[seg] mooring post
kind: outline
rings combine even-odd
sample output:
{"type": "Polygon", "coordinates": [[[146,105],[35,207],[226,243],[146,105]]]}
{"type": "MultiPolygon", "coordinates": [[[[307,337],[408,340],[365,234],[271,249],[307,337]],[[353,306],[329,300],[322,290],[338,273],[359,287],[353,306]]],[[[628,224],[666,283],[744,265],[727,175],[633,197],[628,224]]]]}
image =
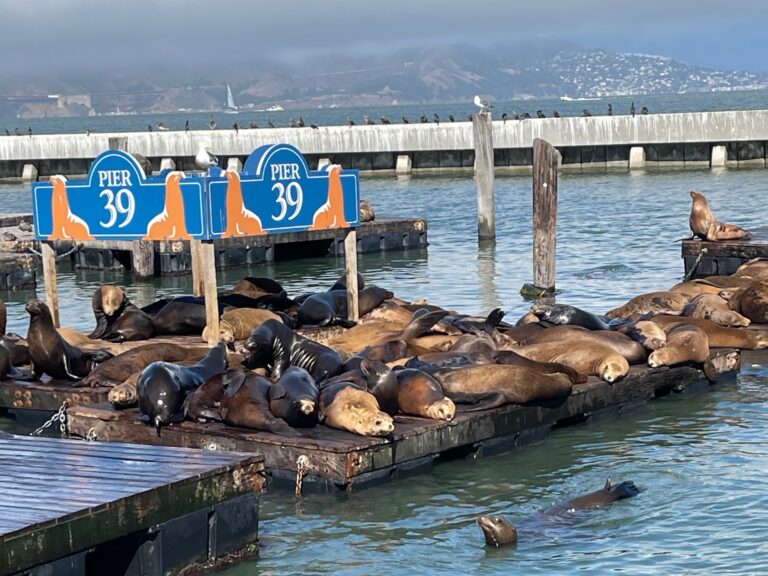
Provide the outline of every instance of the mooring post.
{"type": "Polygon", "coordinates": [[[192,291],[194,296],[203,296],[204,292],[204,282],[201,255],[201,240],[192,239],[190,242],[190,249],[192,273],[192,291]]]}
{"type": "Polygon", "coordinates": [[[523,296],[542,297],[551,296],[555,291],[556,261],[557,196],[558,178],[558,151],[547,141],[538,138],[533,141],[533,286],[524,285],[523,296]]]}
{"type": "Polygon", "coordinates": [[[127,152],[128,148],[128,137],[124,136],[116,136],[108,138],[108,149],[113,150],[118,150],[127,152]]]}
{"type": "Polygon", "coordinates": [[[219,316],[217,286],[215,263],[215,248],[213,242],[207,241],[200,244],[199,248],[200,264],[203,272],[204,292],[206,315],[206,322],[208,329],[208,341],[209,346],[215,346],[219,340],[219,316]]]}
{"type": "Polygon", "coordinates": [[[132,242],[132,266],[135,277],[140,278],[146,278],[154,276],[154,242],[146,240],[136,240],[132,242]]]}
{"type": "Polygon", "coordinates": [[[494,171],[494,153],[492,135],[492,116],[490,112],[484,111],[472,115],[475,156],[475,178],[477,191],[478,221],[478,240],[492,239],[496,238],[494,196],[495,192],[494,171]]]}
{"type": "Polygon", "coordinates": [[[358,285],[357,278],[358,273],[357,264],[357,239],[356,230],[353,228],[347,231],[344,242],[345,259],[347,294],[348,316],[349,320],[357,321],[359,317],[358,285]]]}
{"type": "Polygon", "coordinates": [[[51,313],[55,327],[60,327],[59,314],[59,303],[56,268],[56,255],[55,250],[52,244],[48,242],[41,242],[41,248],[43,272],[46,297],[47,303],[51,313]]]}

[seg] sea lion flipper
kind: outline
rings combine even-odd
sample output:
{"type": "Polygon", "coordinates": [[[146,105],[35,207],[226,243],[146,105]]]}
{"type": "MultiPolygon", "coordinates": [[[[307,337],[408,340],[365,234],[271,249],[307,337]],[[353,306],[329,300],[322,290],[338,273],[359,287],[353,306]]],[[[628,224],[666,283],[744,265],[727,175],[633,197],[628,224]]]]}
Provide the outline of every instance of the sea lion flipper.
{"type": "Polygon", "coordinates": [[[612,478],[608,477],[604,486],[604,490],[609,491],[611,490],[611,479],[612,478]]]}
{"type": "Polygon", "coordinates": [[[494,408],[507,404],[507,400],[503,394],[499,392],[481,393],[483,394],[473,393],[463,393],[451,392],[446,394],[456,405],[456,412],[470,412],[494,408]],[[471,406],[466,406],[466,404],[471,404],[471,406]],[[460,406],[458,404],[465,404],[460,406]]]}
{"type": "Polygon", "coordinates": [[[100,350],[88,351],[84,351],[83,354],[84,357],[92,362],[97,364],[105,361],[109,359],[114,357],[114,354],[105,349],[98,349],[100,350]]]}
{"type": "Polygon", "coordinates": [[[333,322],[335,324],[344,328],[351,328],[357,325],[357,322],[352,320],[345,319],[339,318],[335,318],[333,322]]]}
{"type": "Polygon", "coordinates": [[[401,339],[405,341],[419,337],[426,332],[439,321],[443,318],[448,315],[448,311],[442,310],[428,312],[416,317],[415,314],[411,322],[406,326],[401,335],[401,339]]]}
{"type": "Polygon", "coordinates": [[[505,312],[499,308],[495,308],[487,316],[483,325],[484,330],[490,335],[492,335],[494,330],[498,327],[502,320],[505,315],[505,312]]]}

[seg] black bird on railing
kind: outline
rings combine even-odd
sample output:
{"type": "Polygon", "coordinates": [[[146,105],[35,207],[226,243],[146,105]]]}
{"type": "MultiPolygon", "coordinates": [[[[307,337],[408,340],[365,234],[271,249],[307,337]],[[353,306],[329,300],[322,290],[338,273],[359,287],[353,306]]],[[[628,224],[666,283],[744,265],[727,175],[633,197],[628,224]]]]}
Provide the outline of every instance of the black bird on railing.
{"type": "Polygon", "coordinates": [[[268,117],[268,126],[270,129],[274,129],[276,127],[268,117]]]}
{"type": "Polygon", "coordinates": [[[216,129],[217,124],[213,116],[211,116],[209,123],[209,129],[212,129],[210,130],[216,129]]]}
{"type": "Polygon", "coordinates": [[[647,107],[643,106],[641,109],[641,115],[647,115],[649,112],[647,107]]]}
{"type": "Polygon", "coordinates": [[[409,124],[411,122],[404,116],[401,117],[403,123],[405,124],[409,124]]]}
{"type": "Polygon", "coordinates": [[[536,110],[538,111],[536,113],[538,118],[544,118],[546,117],[544,113],[540,110],[536,110]]]}
{"type": "Polygon", "coordinates": [[[235,122],[234,124],[233,122],[232,128],[235,130],[236,134],[239,133],[239,126],[237,122],[235,122]]]}
{"type": "Polygon", "coordinates": [[[423,123],[427,123],[429,122],[428,117],[424,114],[422,114],[420,118],[420,122],[423,123]]]}
{"type": "Polygon", "coordinates": [[[630,113],[634,118],[635,114],[635,105],[633,101],[632,101],[630,109],[630,113]]]}
{"type": "Polygon", "coordinates": [[[468,114],[466,117],[469,122],[473,121],[473,117],[472,114],[468,114]]]}
{"type": "Polygon", "coordinates": [[[531,117],[529,113],[527,112],[525,112],[522,117],[522,119],[530,119],[531,117]]]}
{"type": "Polygon", "coordinates": [[[188,132],[190,129],[190,124],[189,120],[186,120],[185,125],[185,132],[188,132]]]}
{"type": "Polygon", "coordinates": [[[503,112],[501,116],[501,118],[503,121],[503,123],[507,123],[506,122],[508,118],[508,114],[507,112],[503,112]]]}
{"type": "Polygon", "coordinates": [[[300,116],[300,117],[297,124],[299,128],[301,128],[305,127],[305,123],[302,116],[300,116]]]}
{"type": "Polygon", "coordinates": [[[153,130],[153,128],[151,124],[147,124],[148,132],[152,132],[153,130]]]}
{"type": "Polygon", "coordinates": [[[612,106],[609,102],[608,107],[607,115],[611,116],[613,115],[613,111],[612,106]]]}
{"type": "Polygon", "coordinates": [[[355,122],[354,121],[351,117],[352,116],[348,116],[347,119],[348,124],[350,127],[355,126],[355,122]]]}
{"type": "Polygon", "coordinates": [[[391,122],[389,118],[385,116],[381,116],[380,119],[381,124],[391,124],[391,122]]]}
{"type": "Polygon", "coordinates": [[[552,116],[555,118],[560,118],[561,116],[559,112],[555,110],[554,109],[552,116]]]}
{"type": "Polygon", "coordinates": [[[438,114],[436,113],[433,114],[434,120],[434,121],[438,126],[440,122],[440,118],[438,114]]]}
{"type": "Polygon", "coordinates": [[[258,129],[258,126],[256,122],[252,121],[249,124],[249,128],[254,129],[258,129]]]}
{"type": "Polygon", "coordinates": [[[455,122],[455,118],[453,114],[449,114],[449,116],[448,117],[450,122],[455,122]]]}
{"type": "Polygon", "coordinates": [[[31,126],[29,126],[28,129],[28,135],[31,137],[33,133],[31,126]]]}
{"type": "Polygon", "coordinates": [[[5,131],[6,135],[10,136],[11,134],[10,132],[6,127],[5,131]]]}
{"type": "Polygon", "coordinates": [[[583,109],[582,114],[583,117],[590,117],[592,116],[591,112],[587,109],[583,109]]]}
{"type": "Polygon", "coordinates": [[[520,120],[520,118],[519,114],[515,111],[513,117],[514,120],[520,120]]]}
{"type": "Polygon", "coordinates": [[[375,125],[375,121],[374,121],[367,115],[365,115],[364,118],[364,123],[367,125],[375,125]]]}
{"type": "Polygon", "coordinates": [[[310,124],[310,128],[316,130],[318,130],[319,129],[317,125],[315,124],[310,124]]]}

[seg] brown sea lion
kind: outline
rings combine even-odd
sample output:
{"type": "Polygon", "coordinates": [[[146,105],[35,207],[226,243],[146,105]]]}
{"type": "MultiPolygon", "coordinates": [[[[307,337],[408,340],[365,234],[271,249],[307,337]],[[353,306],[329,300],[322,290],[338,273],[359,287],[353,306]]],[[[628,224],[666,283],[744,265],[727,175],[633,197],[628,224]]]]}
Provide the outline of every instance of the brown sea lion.
{"type": "Polygon", "coordinates": [[[564,341],[546,342],[524,346],[514,349],[520,354],[530,359],[542,362],[552,362],[564,364],[582,374],[593,375],[598,377],[609,383],[613,383],[627,374],[629,370],[629,364],[626,358],[617,352],[610,346],[601,342],[584,340],[564,341]]]}
{"type": "Polygon", "coordinates": [[[706,377],[714,382],[717,378],[717,373],[710,359],[710,350],[709,339],[706,332],[699,327],[689,324],[679,324],[667,330],[667,345],[651,353],[648,359],[649,367],[670,366],[691,362],[704,364],[704,370],[706,377]]]}
{"type": "Polygon", "coordinates": [[[558,373],[549,374],[523,366],[507,365],[480,365],[474,366],[438,370],[432,374],[441,384],[446,395],[456,402],[481,403],[476,405],[474,409],[483,409],[509,404],[525,404],[536,401],[542,401],[563,398],[570,394],[572,387],[572,380],[564,374],[558,373]]]}
{"type": "MultiPolygon", "coordinates": [[[[224,312],[220,318],[219,329],[219,339],[228,343],[247,338],[253,330],[267,320],[275,320],[282,322],[282,318],[270,310],[255,308],[237,308],[224,312]]],[[[209,328],[207,324],[202,333],[202,341],[208,341],[208,336],[209,328]]]]}
{"type": "Polygon", "coordinates": [[[0,344],[4,345],[9,350],[11,363],[17,367],[29,364],[30,362],[29,350],[26,340],[17,334],[13,333],[7,333],[0,337],[0,344]]]}
{"type": "Polygon", "coordinates": [[[750,260],[741,265],[732,276],[737,277],[745,276],[759,280],[768,280],[768,258],[762,257],[757,257],[750,260]]]}
{"type": "Polygon", "coordinates": [[[713,285],[706,282],[703,282],[698,280],[688,281],[676,284],[669,289],[669,291],[679,293],[690,299],[691,299],[700,294],[717,294],[722,288],[713,285]]]}
{"type": "Polygon", "coordinates": [[[535,323],[539,323],[540,319],[537,315],[529,311],[518,319],[519,320],[515,323],[515,327],[521,327],[530,324],[535,323]]]}
{"type": "Polygon", "coordinates": [[[445,397],[441,384],[433,377],[427,373],[416,369],[402,369],[395,372],[398,388],[397,403],[402,413],[431,419],[451,421],[455,417],[456,408],[454,402],[449,398],[445,397]]]}
{"type": "MultiPolygon", "coordinates": [[[[540,530],[541,526],[552,522],[549,518],[558,517],[554,525],[563,526],[563,516],[569,515],[572,522],[581,519],[573,514],[578,511],[597,509],[605,507],[616,501],[636,496],[640,491],[632,481],[625,481],[613,487],[609,478],[603,488],[591,493],[571,499],[531,515],[522,522],[519,527],[521,531],[534,530],[540,530]]],[[[485,536],[486,545],[496,547],[515,545],[518,540],[518,529],[501,516],[482,514],[477,517],[477,522],[485,536]]]]}
{"type": "Polygon", "coordinates": [[[55,379],[77,381],[87,376],[95,367],[99,363],[112,357],[111,353],[103,350],[91,351],[84,351],[67,343],[58,332],[54,326],[50,311],[46,303],[39,300],[30,300],[25,307],[30,316],[30,322],[27,340],[31,363],[31,378],[38,379],[44,373],[55,379]]]}
{"type": "Polygon", "coordinates": [[[319,400],[320,412],[319,420],[328,426],[365,436],[385,436],[394,431],[394,423],[392,417],[381,410],[374,395],[357,385],[349,382],[340,382],[324,388],[321,392],[319,400]]]}
{"type": "Polygon", "coordinates": [[[749,319],[734,311],[729,308],[729,302],[717,294],[700,294],[692,299],[683,310],[683,316],[687,317],[707,319],[723,326],[734,327],[746,327],[751,323],[749,319]]]}
{"type": "Polygon", "coordinates": [[[318,421],[318,404],[319,390],[314,380],[305,369],[295,366],[290,366],[279,379],[270,386],[268,395],[270,410],[276,417],[280,418],[293,427],[305,428],[315,426],[318,421]]]}
{"type": "Polygon", "coordinates": [[[665,291],[659,291],[639,295],[633,298],[625,304],[606,313],[606,316],[610,318],[620,318],[632,321],[641,320],[647,314],[657,314],[680,315],[690,299],[684,294],[679,292],[665,291]]]}
{"type": "Polygon", "coordinates": [[[360,200],[360,222],[371,222],[375,220],[375,212],[373,206],[368,202],[364,200],[360,200]]]}
{"type": "Polygon", "coordinates": [[[332,385],[339,382],[351,382],[356,384],[374,395],[381,410],[391,416],[398,413],[398,379],[390,367],[383,362],[363,357],[358,368],[338,375],[330,379],[323,387],[332,385]]]}
{"type": "Polygon", "coordinates": [[[615,331],[605,330],[589,330],[577,325],[557,325],[550,328],[536,332],[532,337],[527,340],[518,343],[522,346],[550,342],[590,341],[607,345],[626,358],[630,364],[645,363],[647,355],[644,346],[630,337],[615,331]]]}
{"type": "Polygon", "coordinates": [[[271,385],[269,380],[252,372],[244,372],[228,386],[219,408],[219,412],[224,422],[229,425],[267,431],[285,436],[302,436],[299,432],[290,426],[283,420],[272,414],[269,405],[269,389],[271,385]]]}
{"type": "Polygon", "coordinates": [[[495,363],[506,365],[513,365],[531,369],[540,372],[547,374],[561,373],[565,375],[571,380],[572,384],[584,383],[588,380],[588,376],[578,372],[572,368],[563,364],[555,362],[541,362],[524,357],[513,350],[499,350],[494,353],[493,358],[495,363]]]}
{"type": "Polygon", "coordinates": [[[4,300],[0,299],[0,336],[5,335],[7,327],[7,308],[6,304],[4,300]]]}
{"type": "Polygon", "coordinates": [[[284,288],[276,281],[267,277],[249,277],[244,278],[237,282],[229,292],[232,293],[243,294],[255,298],[269,294],[286,295],[284,288]]]}
{"type": "Polygon", "coordinates": [[[689,224],[694,238],[697,236],[703,240],[708,241],[715,241],[739,239],[748,239],[751,237],[749,232],[735,224],[728,224],[719,222],[715,217],[710,207],[706,198],[700,193],[691,190],[692,207],[689,219],[689,224]]]}
{"type": "Polygon", "coordinates": [[[391,299],[383,301],[380,305],[361,317],[366,320],[379,320],[389,322],[393,322],[405,325],[412,320],[413,312],[404,306],[396,303],[391,299]]]}
{"type": "Polygon", "coordinates": [[[709,320],[676,316],[658,315],[653,317],[651,321],[668,331],[674,326],[683,325],[694,325],[705,331],[709,339],[709,346],[713,348],[735,348],[751,350],[768,348],[768,331],[764,330],[726,327],[717,324],[709,320]]]}
{"type": "MultiPolygon", "coordinates": [[[[226,372],[212,377],[190,393],[186,398],[182,408],[186,419],[199,422],[222,421],[219,409],[223,398],[228,387],[240,378],[243,373],[242,368],[229,368],[226,372]]],[[[118,386],[109,393],[116,391],[118,386]]]]}
{"type": "Polygon", "coordinates": [[[408,343],[402,340],[393,340],[386,343],[367,347],[345,361],[345,367],[359,368],[359,362],[365,359],[374,360],[385,363],[396,361],[406,357],[408,354],[408,343]],[[354,366],[352,362],[358,362],[354,366]]]}
{"type": "MultiPolygon", "coordinates": [[[[638,342],[648,350],[655,350],[666,345],[666,333],[661,326],[651,321],[643,320],[635,322],[627,322],[613,327],[614,330],[620,333],[625,334],[634,340],[638,342]]],[[[681,318],[676,316],[673,318],[681,318]]]]}
{"type": "Polygon", "coordinates": [[[730,291],[722,293],[728,300],[728,305],[730,309],[744,316],[753,322],[760,324],[764,324],[768,323],[768,281],[754,281],[748,285],[735,291],[730,291]]]}
{"type": "Polygon", "coordinates": [[[12,364],[12,357],[11,353],[6,346],[0,343],[0,380],[15,379],[19,379],[23,378],[23,374],[12,364]]]}

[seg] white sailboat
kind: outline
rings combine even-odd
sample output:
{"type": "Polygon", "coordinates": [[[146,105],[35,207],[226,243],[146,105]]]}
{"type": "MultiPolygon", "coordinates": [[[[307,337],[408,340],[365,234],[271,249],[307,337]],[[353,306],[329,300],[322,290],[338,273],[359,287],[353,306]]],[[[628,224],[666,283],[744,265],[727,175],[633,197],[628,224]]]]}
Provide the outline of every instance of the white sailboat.
{"type": "Polygon", "coordinates": [[[227,84],[227,106],[225,112],[227,113],[234,114],[238,113],[238,109],[234,101],[231,89],[229,84],[227,84]]]}

